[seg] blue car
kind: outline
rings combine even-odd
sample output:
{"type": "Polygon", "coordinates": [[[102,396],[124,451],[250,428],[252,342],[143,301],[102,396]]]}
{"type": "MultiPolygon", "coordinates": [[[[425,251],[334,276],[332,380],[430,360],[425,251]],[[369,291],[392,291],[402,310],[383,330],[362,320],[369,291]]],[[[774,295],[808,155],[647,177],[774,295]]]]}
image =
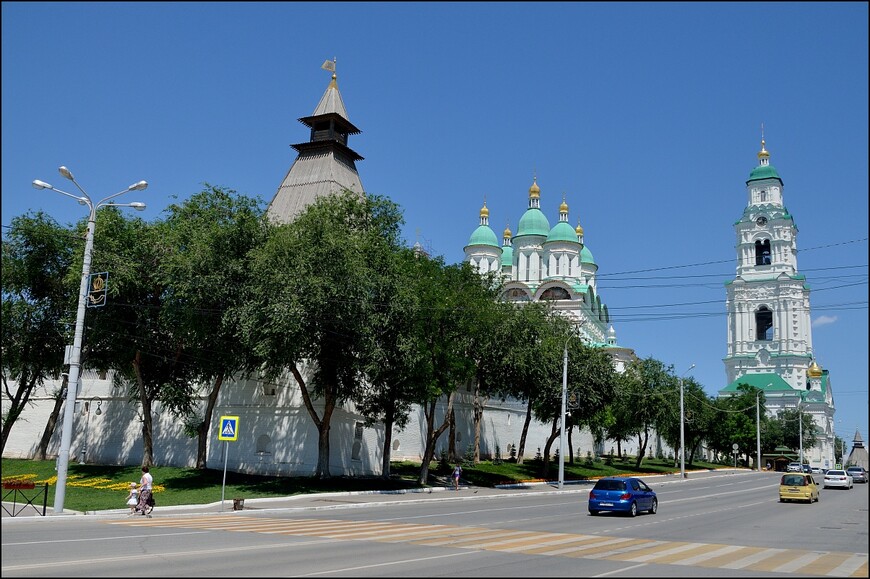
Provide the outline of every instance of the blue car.
{"type": "Polygon", "coordinates": [[[590,515],[594,516],[604,511],[612,511],[626,513],[633,517],[640,511],[646,511],[653,515],[657,512],[658,502],[656,494],[650,487],[639,478],[631,477],[610,477],[599,479],[589,494],[588,507],[590,515]]]}

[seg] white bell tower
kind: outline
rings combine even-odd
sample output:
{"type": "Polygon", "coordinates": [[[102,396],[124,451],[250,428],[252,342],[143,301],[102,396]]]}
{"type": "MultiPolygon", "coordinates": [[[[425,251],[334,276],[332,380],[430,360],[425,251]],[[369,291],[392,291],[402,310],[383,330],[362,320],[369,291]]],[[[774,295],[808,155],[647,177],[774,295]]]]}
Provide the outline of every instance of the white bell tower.
{"type": "Polygon", "coordinates": [[[783,183],[775,168],[769,162],[769,155],[762,137],[757,167],[751,171],[746,187],[748,203],[741,217],[735,224],[737,257],[736,276],[727,286],[727,317],[728,339],[727,355],[724,360],[729,384],[746,373],[776,373],[794,389],[805,390],[807,382],[807,370],[813,359],[809,290],[804,276],[798,273],[796,244],[798,229],[783,202],[783,183]]]}

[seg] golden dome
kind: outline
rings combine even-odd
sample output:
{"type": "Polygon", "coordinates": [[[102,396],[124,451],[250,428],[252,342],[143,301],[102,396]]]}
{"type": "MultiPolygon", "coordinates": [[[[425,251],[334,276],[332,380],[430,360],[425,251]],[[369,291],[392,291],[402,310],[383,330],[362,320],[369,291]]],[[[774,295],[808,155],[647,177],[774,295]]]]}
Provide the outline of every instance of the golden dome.
{"type": "Polygon", "coordinates": [[[761,144],[761,149],[757,154],[759,159],[765,158],[769,158],[770,154],[766,151],[765,146],[765,142],[763,138],[762,137],[761,144]]]}
{"type": "Polygon", "coordinates": [[[503,237],[508,238],[512,237],[512,232],[509,227],[508,225],[503,232],[503,237]]]}
{"type": "Polygon", "coordinates": [[[539,198],[540,196],[540,189],[536,182],[536,176],[533,183],[529,190],[529,197],[532,198],[539,198]]]}
{"type": "Polygon", "coordinates": [[[578,236],[583,236],[583,229],[579,223],[578,221],[578,224],[576,228],[575,227],[575,232],[576,232],[578,236]]]}
{"type": "Polygon", "coordinates": [[[483,206],[480,210],[480,217],[488,217],[489,213],[489,211],[487,207],[485,201],[483,206]]]}
{"type": "Polygon", "coordinates": [[[567,213],[568,211],[568,206],[565,200],[565,196],[563,193],[563,200],[559,207],[560,213],[567,213]]]}
{"type": "Polygon", "coordinates": [[[822,371],[821,366],[820,368],[814,360],[808,369],[807,372],[808,377],[813,378],[820,378],[822,375],[822,371]]]}

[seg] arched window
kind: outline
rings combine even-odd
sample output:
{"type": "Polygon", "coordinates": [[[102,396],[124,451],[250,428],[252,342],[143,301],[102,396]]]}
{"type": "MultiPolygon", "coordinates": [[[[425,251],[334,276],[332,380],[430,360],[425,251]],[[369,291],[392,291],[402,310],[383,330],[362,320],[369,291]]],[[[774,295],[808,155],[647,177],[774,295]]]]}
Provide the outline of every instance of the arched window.
{"type": "Polygon", "coordinates": [[[772,311],[765,306],[761,306],[755,313],[756,333],[756,340],[763,341],[773,341],[773,316],[772,311]]]}
{"type": "Polygon", "coordinates": [[[563,288],[559,287],[552,287],[545,290],[541,295],[540,300],[569,300],[570,296],[569,292],[563,288]]]}
{"type": "Polygon", "coordinates": [[[503,294],[503,298],[508,301],[529,301],[529,295],[523,290],[519,288],[513,288],[508,290],[503,294]]]}
{"type": "Polygon", "coordinates": [[[258,437],[256,445],[256,452],[259,454],[269,454],[271,451],[271,438],[267,435],[263,434],[258,437]]]}
{"type": "Polygon", "coordinates": [[[771,257],[770,240],[766,239],[762,241],[758,239],[755,243],[755,265],[771,265],[771,257]]]}

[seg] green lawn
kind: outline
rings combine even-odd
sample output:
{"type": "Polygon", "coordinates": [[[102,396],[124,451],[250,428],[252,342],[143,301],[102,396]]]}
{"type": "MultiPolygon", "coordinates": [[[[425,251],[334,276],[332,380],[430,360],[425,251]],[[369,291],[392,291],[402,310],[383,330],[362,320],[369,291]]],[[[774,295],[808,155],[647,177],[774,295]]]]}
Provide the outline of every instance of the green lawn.
{"type": "MultiPolygon", "coordinates": [[[[224,499],[277,497],[306,493],[375,490],[391,490],[417,488],[416,480],[420,464],[405,461],[391,463],[392,476],[388,480],[371,477],[336,477],[320,480],[309,477],[268,477],[227,472],[224,499]]],[[[64,505],[67,510],[86,511],[124,508],[130,482],[138,482],[141,474],[139,466],[110,466],[70,463],[64,505]]],[[[155,466],[150,469],[154,479],[156,502],[162,506],[213,503],[221,500],[223,471],[215,469],[199,470],[188,468],[155,466]]],[[[541,479],[541,460],[526,460],[521,466],[507,460],[496,465],[489,461],[463,467],[463,482],[479,486],[488,486],[541,479]]],[[[633,469],[634,461],[617,460],[611,465],[601,462],[588,463],[582,460],[565,466],[565,481],[582,480],[622,474],[655,474],[679,472],[679,467],[674,468],[673,461],[649,459],[638,469],[633,469]]],[[[53,508],[56,476],[54,460],[41,461],[3,458],[2,463],[2,481],[24,480],[36,483],[36,491],[24,491],[31,496],[48,482],[48,509],[53,508]]],[[[450,466],[432,462],[428,487],[448,485],[450,466]]],[[[547,480],[558,480],[558,465],[551,462],[547,480]]],[[[723,468],[719,465],[696,462],[692,468],[723,468]]],[[[4,499],[11,500],[7,495],[13,491],[3,490],[4,499]]]]}

